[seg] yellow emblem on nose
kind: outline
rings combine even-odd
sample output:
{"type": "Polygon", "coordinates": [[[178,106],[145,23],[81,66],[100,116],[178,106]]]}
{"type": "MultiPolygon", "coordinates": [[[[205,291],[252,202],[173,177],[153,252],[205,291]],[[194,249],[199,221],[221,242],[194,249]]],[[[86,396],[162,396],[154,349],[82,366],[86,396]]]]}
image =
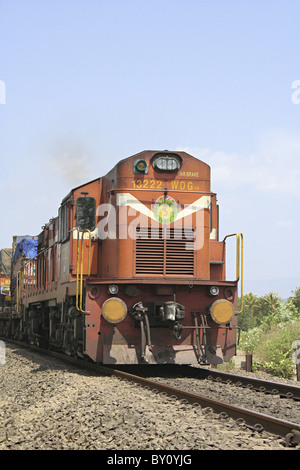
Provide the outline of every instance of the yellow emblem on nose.
{"type": "Polygon", "coordinates": [[[160,196],[155,203],[153,212],[155,219],[164,224],[170,224],[176,219],[177,215],[177,208],[176,201],[172,198],[168,196],[167,197],[163,196],[160,196]]]}

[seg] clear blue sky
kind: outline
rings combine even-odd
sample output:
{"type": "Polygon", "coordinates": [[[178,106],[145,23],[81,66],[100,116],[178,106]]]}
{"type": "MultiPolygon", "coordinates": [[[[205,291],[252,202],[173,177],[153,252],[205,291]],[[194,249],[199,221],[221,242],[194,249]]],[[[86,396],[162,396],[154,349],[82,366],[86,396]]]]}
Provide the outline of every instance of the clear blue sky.
{"type": "Polygon", "coordinates": [[[294,104],[292,83],[300,78],[300,2],[295,0],[109,0],[0,0],[0,81],[6,85],[5,104],[0,104],[0,152],[1,216],[0,247],[10,247],[12,235],[38,234],[42,225],[57,214],[59,203],[72,187],[104,174],[119,160],[145,149],[183,149],[206,161],[212,167],[212,190],[219,194],[221,235],[243,231],[245,239],[245,290],[255,290],[260,296],[273,289],[286,298],[300,283],[299,211],[300,195],[300,104],[294,104]]]}

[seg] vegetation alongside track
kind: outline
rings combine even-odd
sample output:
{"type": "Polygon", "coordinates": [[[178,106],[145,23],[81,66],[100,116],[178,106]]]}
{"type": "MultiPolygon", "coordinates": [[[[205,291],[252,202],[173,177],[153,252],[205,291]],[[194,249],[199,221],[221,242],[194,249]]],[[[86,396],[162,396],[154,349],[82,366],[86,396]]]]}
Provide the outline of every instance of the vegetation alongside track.
{"type": "Polygon", "coordinates": [[[262,297],[249,293],[244,296],[244,309],[239,318],[239,325],[241,329],[241,335],[239,349],[254,356],[253,369],[257,369],[258,363],[267,372],[277,376],[292,379],[295,375],[295,363],[293,359],[294,348],[293,343],[298,340],[300,341],[300,287],[297,287],[290,298],[285,301],[279,298],[278,294],[271,292],[262,297]]]}

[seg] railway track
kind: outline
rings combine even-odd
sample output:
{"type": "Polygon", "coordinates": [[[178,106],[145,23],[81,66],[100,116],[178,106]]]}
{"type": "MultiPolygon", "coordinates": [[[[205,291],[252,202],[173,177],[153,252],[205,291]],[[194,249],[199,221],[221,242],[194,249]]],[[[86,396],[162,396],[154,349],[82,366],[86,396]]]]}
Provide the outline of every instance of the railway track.
{"type": "MultiPolygon", "coordinates": [[[[288,383],[276,382],[255,377],[240,375],[201,367],[197,367],[182,365],[164,365],[161,370],[161,374],[179,374],[186,377],[196,378],[200,380],[204,379],[245,388],[272,395],[278,395],[283,398],[292,399],[296,401],[300,401],[300,386],[293,385],[288,383]]],[[[132,371],[139,375],[142,369],[138,366],[125,366],[123,367],[116,367],[120,370],[124,370],[128,372],[132,371]]],[[[159,366],[152,366],[143,367],[143,370],[146,370],[147,376],[151,375],[156,376],[159,366]]]]}
{"type": "Polygon", "coordinates": [[[221,414],[223,418],[230,417],[238,421],[239,424],[243,424],[250,427],[256,431],[260,431],[264,430],[278,435],[284,438],[287,446],[300,443],[300,425],[240,407],[217,400],[212,399],[205,396],[186,391],[149,379],[116,369],[111,372],[121,378],[146,386],[155,391],[167,394],[192,404],[210,408],[215,412],[221,414]]]}
{"type": "Polygon", "coordinates": [[[205,369],[201,369],[198,374],[197,370],[196,374],[202,377],[213,380],[218,381],[225,383],[229,383],[250,389],[256,390],[260,392],[267,393],[274,395],[278,394],[279,395],[284,398],[290,398],[296,401],[300,401],[300,387],[294,385],[266,380],[254,377],[233,374],[225,372],[205,369]]]}
{"type": "MultiPolygon", "coordinates": [[[[291,447],[300,443],[300,425],[292,422],[281,419],[234,405],[202,395],[177,388],[158,381],[143,377],[126,371],[119,368],[114,368],[88,362],[69,357],[53,351],[44,351],[35,346],[25,345],[21,343],[16,343],[20,346],[32,349],[39,353],[44,353],[60,359],[75,367],[80,367],[91,370],[95,373],[118,377],[118,378],[142,385],[143,387],[147,387],[157,393],[161,393],[167,395],[194,405],[212,409],[214,412],[219,414],[221,418],[231,417],[239,424],[249,427],[255,431],[259,432],[264,430],[268,432],[279,436],[285,439],[285,443],[287,447],[291,447]]],[[[284,392],[284,384],[282,384],[281,393],[286,397],[289,392],[284,392]]],[[[211,371],[207,370],[207,376],[211,375],[217,378],[217,374],[211,374],[211,371]]],[[[224,374],[222,379],[229,380],[228,375],[224,374]]],[[[278,384],[273,384],[273,390],[275,386],[278,392],[278,384]]],[[[266,381],[259,380],[259,385],[266,381]]],[[[234,376],[235,378],[240,379],[240,377],[234,376]]]]}

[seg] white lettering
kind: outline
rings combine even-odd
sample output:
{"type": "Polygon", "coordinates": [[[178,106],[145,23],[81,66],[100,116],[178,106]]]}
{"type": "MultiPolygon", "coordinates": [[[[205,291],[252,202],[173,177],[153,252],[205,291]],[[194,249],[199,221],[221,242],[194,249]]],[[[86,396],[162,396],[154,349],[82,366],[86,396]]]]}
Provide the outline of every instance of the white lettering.
{"type": "Polygon", "coordinates": [[[152,464],[155,465],[167,464],[168,465],[176,465],[180,467],[184,464],[189,466],[192,462],[191,455],[187,454],[188,455],[180,455],[182,454],[175,455],[171,454],[161,455],[154,455],[156,454],[152,455],[152,464]]]}
{"type": "Polygon", "coordinates": [[[136,468],[140,465],[141,459],[141,457],[124,457],[114,454],[114,456],[112,457],[108,457],[107,462],[110,465],[132,465],[136,468]]]}
{"type": "Polygon", "coordinates": [[[4,341],[1,341],[0,339],[0,366],[2,363],[2,365],[6,363],[6,347],[4,341]]]}
{"type": "Polygon", "coordinates": [[[110,204],[101,204],[97,210],[97,216],[104,216],[105,213],[107,213],[106,217],[105,217],[99,222],[97,226],[98,232],[98,236],[101,240],[105,240],[107,238],[112,239],[116,239],[116,211],[114,206],[110,204]],[[107,225],[107,232],[105,229],[107,225]]]}
{"type": "Polygon", "coordinates": [[[295,104],[299,104],[300,102],[300,80],[295,80],[294,82],[293,80],[292,87],[293,89],[297,89],[292,95],[292,103],[295,104]]]}
{"type": "Polygon", "coordinates": [[[182,210],[179,204],[163,205],[162,206],[166,213],[159,213],[162,219],[158,221],[155,215],[156,204],[152,204],[151,208],[147,208],[144,204],[136,200],[130,201],[126,195],[126,200],[119,198],[117,208],[113,205],[109,203],[99,205],[97,209],[97,215],[100,219],[97,225],[96,235],[100,240],[111,239],[127,239],[128,237],[134,240],[139,232],[138,227],[149,228],[149,231],[143,232],[143,236],[155,239],[158,238],[171,239],[171,234],[170,225],[174,222],[174,239],[180,239],[184,238],[187,240],[186,247],[187,250],[200,250],[204,247],[205,225],[204,221],[205,215],[204,209],[208,209],[209,197],[203,196],[192,204],[185,205],[182,210]],[[158,229],[160,227],[159,223],[163,224],[163,230],[161,235],[158,229]]]}
{"type": "Polygon", "coordinates": [[[294,364],[299,364],[300,362],[300,340],[295,340],[292,345],[292,347],[294,351],[292,356],[292,360],[294,364]]]}
{"type": "Polygon", "coordinates": [[[6,86],[4,81],[2,80],[0,80],[0,104],[6,104],[6,86]]]}

